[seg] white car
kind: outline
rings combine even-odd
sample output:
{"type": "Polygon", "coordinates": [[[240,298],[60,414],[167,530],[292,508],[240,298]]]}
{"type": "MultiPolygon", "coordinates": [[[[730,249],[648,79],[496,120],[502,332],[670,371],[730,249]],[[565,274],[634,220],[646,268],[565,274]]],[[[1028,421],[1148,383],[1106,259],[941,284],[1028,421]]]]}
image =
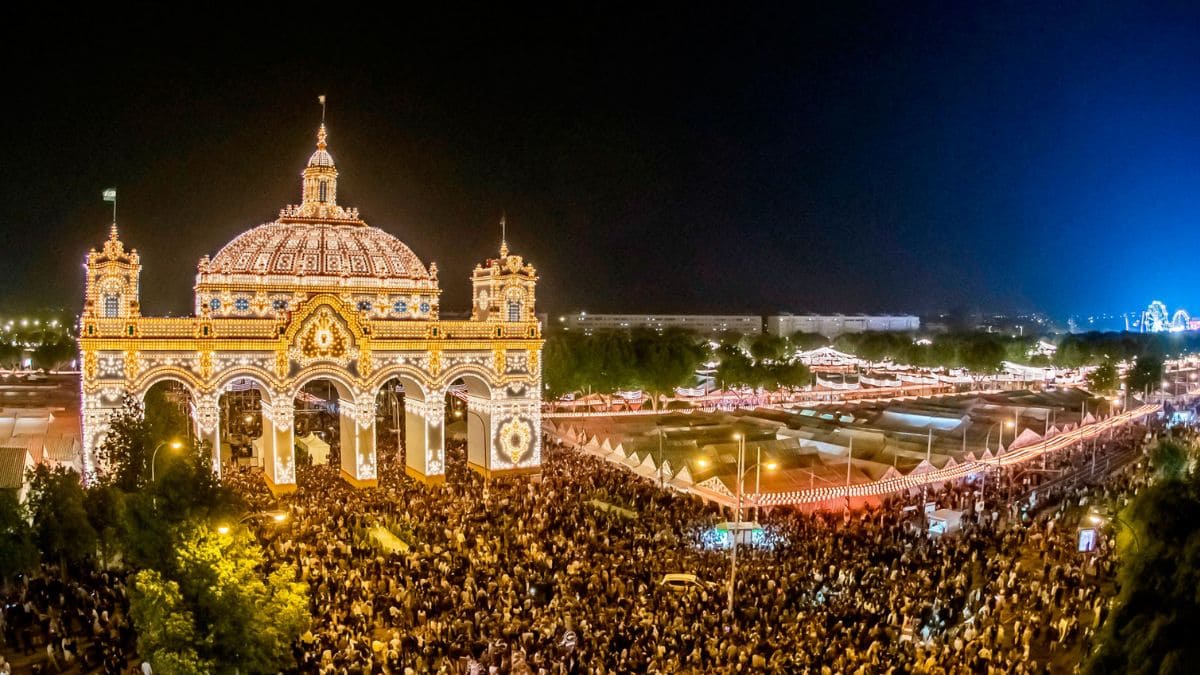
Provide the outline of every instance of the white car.
{"type": "Polygon", "coordinates": [[[660,582],[663,587],[675,591],[684,592],[691,589],[701,590],[715,588],[717,584],[700,580],[695,574],[677,573],[664,575],[660,582]]]}

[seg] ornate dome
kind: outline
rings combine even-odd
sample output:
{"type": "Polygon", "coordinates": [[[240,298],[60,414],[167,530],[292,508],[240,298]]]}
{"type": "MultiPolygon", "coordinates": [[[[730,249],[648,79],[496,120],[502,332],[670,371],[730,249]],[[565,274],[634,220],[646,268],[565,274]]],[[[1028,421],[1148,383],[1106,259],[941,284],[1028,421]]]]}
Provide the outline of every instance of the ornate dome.
{"type": "Polygon", "coordinates": [[[362,286],[381,280],[431,280],[431,274],[409,247],[391,235],[360,220],[356,209],[346,209],[336,204],[337,170],[327,149],[327,130],[323,122],[317,132],[317,146],[303,173],[302,203],[282,209],[278,220],[254,228],[233,239],[210,260],[201,261],[200,274],[236,276],[276,275],[302,277],[366,278],[349,285],[362,286]]]}
{"type": "Polygon", "coordinates": [[[196,289],[197,311],[230,316],[260,316],[285,311],[308,293],[335,290],[362,309],[391,318],[421,318],[437,315],[437,265],[426,267],[410,248],[395,237],[360,220],[357,210],[337,205],[337,170],[326,147],[327,132],[323,122],[317,134],[317,146],[302,174],[302,203],[282,208],[278,219],[240,234],[209,259],[205,257],[199,262],[196,289]]]}
{"type": "Polygon", "coordinates": [[[402,242],[382,230],[362,224],[345,224],[333,222],[308,222],[282,218],[277,221],[258,226],[236,237],[216,254],[206,265],[206,272],[233,275],[268,275],[349,277],[370,277],[374,279],[395,279],[428,280],[431,276],[418,257],[402,242]]]}

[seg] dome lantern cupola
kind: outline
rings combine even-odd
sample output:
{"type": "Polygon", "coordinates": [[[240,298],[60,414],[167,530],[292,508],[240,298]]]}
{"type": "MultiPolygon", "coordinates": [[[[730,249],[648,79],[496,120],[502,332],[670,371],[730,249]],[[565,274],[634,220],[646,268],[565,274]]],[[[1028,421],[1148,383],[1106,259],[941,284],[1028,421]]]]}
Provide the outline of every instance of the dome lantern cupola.
{"type": "Polygon", "coordinates": [[[327,130],[322,122],[317,135],[318,140],[316,149],[310,158],[307,166],[303,173],[302,205],[307,206],[336,206],[336,182],[338,174],[332,158],[327,149],[327,130]]]}

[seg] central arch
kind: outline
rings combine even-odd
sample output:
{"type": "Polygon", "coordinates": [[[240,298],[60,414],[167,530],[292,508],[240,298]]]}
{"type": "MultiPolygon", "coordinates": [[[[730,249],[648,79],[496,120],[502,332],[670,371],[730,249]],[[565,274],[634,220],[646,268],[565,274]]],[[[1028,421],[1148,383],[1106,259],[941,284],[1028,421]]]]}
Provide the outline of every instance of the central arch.
{"type": "Polygon", "coordinates": [[[393,405],[402,402],[404,414],[403,425],[403,443],[400,442],[399,420],[393,420],[393,430],[397,435],[397,452],[403,452],[406,475],[429,484],[438,484],[444,480],[445,453],[444,404],[441,393],[430,388],[419,372],[406,368],[389,368],[381,371],[372,379],[370,393],[374,416],[380,401],[386,400],[388,396],[397,397],[400,401],[392,400],[393,405]]]}
{"type": "Polygon", "coordinates": [[[376,401],[375,391],[364,388],[346,372],[332,368],[317,368],[301,373],[295,378],[290,394],[293,405],[293,431],[295,427],[294,410],[296,397],[301,395],[306,385],[316,381],[324,380],[330,383],[338,398],[334,412],[338,419],[337,428],[338,432],[337,447],[338,464],[342,478],[356,487],[372,487],[377,485],[377,459],[375,445],[376,401]]]}

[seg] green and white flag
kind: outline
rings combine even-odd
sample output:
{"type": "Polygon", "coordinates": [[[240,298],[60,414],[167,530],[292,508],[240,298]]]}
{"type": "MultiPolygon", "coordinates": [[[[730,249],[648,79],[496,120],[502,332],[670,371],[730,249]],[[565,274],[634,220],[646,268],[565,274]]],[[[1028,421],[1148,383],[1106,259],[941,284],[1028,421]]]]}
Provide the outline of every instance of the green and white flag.
{"type": "Polygon", "coordinates": [[[116,188],[110,188],[103,191],[103,197],[104,201],[109,202],[116,202],[116,188]]]}

